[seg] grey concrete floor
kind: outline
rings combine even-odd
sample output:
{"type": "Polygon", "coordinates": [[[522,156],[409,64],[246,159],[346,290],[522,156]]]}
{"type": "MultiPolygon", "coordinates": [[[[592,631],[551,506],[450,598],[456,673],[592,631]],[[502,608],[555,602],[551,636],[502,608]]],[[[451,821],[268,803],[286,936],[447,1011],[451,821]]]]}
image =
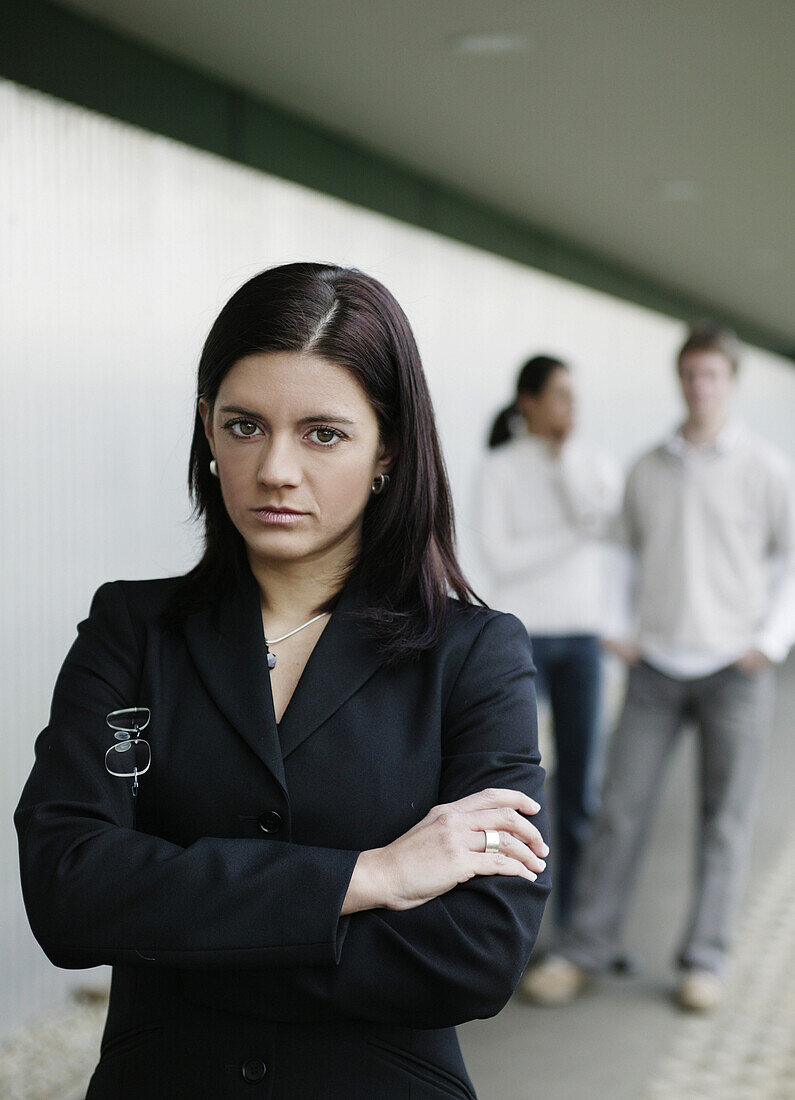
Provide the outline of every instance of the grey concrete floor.
{"type": "MultiPolygon", "coordinates": [[[[672,961],[687,909],[693,865],[693,840],[696,802],[694,740],[691,730],[685,730],[664,778],[656,822],[627,925],[624,947],[641,962],[641,972],[634,977],[606,979],[570,1007],[541,1009],[514,998],[496,1018],[466,1024],[458,1029],[464,1056],[480,1100],[527,1100],[538,1096],[548,1100],[640,1100],[686,1021],[673,1004],[674,975],[672,961]]],[[[795,823],[793,808],[795,753],[792,718],[795,713],[795,658],[779,672],[777,700],[745,904],[752,902],[755,884],[762,882],[783,840],[795,823]]],[[[549,939],[548,914],[539,939],[540,950],[549,939]]]]}

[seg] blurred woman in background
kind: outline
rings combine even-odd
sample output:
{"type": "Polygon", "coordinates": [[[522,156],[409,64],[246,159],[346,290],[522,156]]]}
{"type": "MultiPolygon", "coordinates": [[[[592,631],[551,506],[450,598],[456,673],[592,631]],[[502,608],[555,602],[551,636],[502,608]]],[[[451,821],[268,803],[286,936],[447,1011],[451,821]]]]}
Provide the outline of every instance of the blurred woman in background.
{"type": "Polygon", "coordinates": [[[557,358],[538,355],[525,363],[518,377],[516,399],[495,418],[478,482],[478,520],[482,551],[493,577],[492,605],[518,615],[532,638],[538,693],[546,696],[551,708],[557,757],[553,827],[557,859],[553,893],[556,924],[564,926],[570,910],[574,875],[597,806],[595,766],[600,739],[601,691],[601,650],[599,638],[605,627],[603,539],[621,507],[622,479],[618,465],[607,454],[573,438],[576,399],[570,369],[557,358]]]}

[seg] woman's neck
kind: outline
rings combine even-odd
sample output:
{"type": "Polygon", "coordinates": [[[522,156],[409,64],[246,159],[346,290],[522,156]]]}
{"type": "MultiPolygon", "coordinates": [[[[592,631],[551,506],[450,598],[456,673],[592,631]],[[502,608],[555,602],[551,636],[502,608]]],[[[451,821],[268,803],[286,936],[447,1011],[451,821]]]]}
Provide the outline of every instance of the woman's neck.
{"type": "Polygon", "coordinates": [[[345,580],[340,563],[335,570],[331,565],[314,562],[265,562],[254,559],[249,554],[249,563],[259,587],[263,613],[273,626],[289,629],[306,621],[317,613],[317,609],[338,593],[345,580]]]}

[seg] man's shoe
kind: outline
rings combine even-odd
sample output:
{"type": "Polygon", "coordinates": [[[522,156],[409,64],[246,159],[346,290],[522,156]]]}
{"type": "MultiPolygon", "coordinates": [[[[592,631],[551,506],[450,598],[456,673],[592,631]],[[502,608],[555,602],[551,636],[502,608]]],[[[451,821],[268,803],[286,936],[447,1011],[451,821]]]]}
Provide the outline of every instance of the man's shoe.
{"type": "Polygon", "coordinates": [[[677,1000],[681,1008],[697,1012],[709,1012],[714,1010],[722,1003],[724,990],[722,980],[718,975],[711,971],[699,968],[689,968],[683,974],[677,992],[677,1000]]]}
{"type": "Polygon", "coordinates": [[[550,955],[538,965],[528,968],[519,984],[519,991],[522,996],[536,1004],[548,1007],[563,1006],[570,1003],[590,984],[592,977],[590,972],[560,956],[550,955]]]}

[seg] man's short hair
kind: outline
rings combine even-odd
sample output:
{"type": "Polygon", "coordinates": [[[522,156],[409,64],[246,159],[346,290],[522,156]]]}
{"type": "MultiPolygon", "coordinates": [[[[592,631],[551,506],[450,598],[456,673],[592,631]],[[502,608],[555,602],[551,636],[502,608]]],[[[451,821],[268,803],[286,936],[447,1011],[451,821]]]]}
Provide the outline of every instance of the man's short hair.
{"type": "Polygon", "coordinates": [[[722,354],[730,363],[733,373],[737,373],[739,369],[740,357],[740,343],[736,334],[731,328],[708,321],[703,321],[693,326],[679,352],[677,359],[677,370],[681,368],[682,359],[688,353],[698,351],[716,351],[722,354]]]}

